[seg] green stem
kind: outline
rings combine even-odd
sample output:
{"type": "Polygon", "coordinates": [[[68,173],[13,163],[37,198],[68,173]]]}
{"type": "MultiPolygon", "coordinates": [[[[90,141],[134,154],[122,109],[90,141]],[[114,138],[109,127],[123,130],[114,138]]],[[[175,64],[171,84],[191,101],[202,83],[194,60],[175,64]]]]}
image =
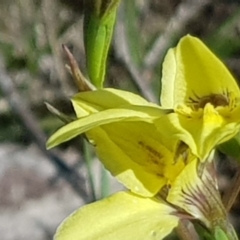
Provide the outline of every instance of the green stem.
{"type": "Polygon", "coordinates": [[[102,165],[101,174],[101,198],[104,198],[108,196],[109,194],[110,187],[109,184],[110,186],[109,182],[109,178],[108,173],[104,167],[102,165]]]}
{"type": "Polygon", "coordinates": [[[88,179],[90,186],[90,190],[92,197],[91,199],[94,201],[98,200],[97,199],[96,196],[94,180],[93,176],[92,167],[92,158],[90,154],[88,143],[84,140],[84,144],[83,142],[84,148],[84,157],[86,164],[87,171],[88,175],[88,179]]]}

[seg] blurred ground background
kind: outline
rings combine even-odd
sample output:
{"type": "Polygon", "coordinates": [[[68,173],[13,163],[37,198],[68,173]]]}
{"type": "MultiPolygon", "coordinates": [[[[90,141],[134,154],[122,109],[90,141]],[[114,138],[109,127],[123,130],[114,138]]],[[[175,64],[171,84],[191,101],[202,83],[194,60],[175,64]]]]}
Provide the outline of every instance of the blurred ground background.
{"type": "MultiPolygon", "coordinates": [[[[81,139],[75,140],[68,144],[64,144],[60,149],[50,152],[45,151],[44,146],[46,138],[63,124],[48,111],[44,103],[46,101],[68,114],[72,113],[68,98],[76,92],[71,78],[65,69],[66,58],[62,51],[61,44],[67,44],[75,56],[84,73],[85,65],[82,26],[83,3],[79,0],[43,0],[39,1],[25,0],[0,0],[0,7],[0,240],[48,240],[52,238],[58,224],[70,213],[79,206],[91,200],[95,197],[99,198],[121,188],[102,168],[100,164],[93,159],[86,166],[84,159],[91,159],[92,150],[86,147],[81,139]]],[[[188,33],[200,37],[228,66],[236,78],[240,80],[240,1],[235,0],[137,0],[133,1],[123,0],[119,12],[112,46],[110,50],[106,86],[111,86],[136,92],[153,101],[157,101],[159,90],[159,80],[161,76],[161,62],[166,51],[169,47],[174,46],[180,37],[188,33]]],[[[227,188],[229,180],[232,176],[237,165],[230,160],[221,165],[220,184],[222,189],[227,188]]],[[[237,226],[240,209],[238,201],[234,206],[231,217],[237,226]]]]}

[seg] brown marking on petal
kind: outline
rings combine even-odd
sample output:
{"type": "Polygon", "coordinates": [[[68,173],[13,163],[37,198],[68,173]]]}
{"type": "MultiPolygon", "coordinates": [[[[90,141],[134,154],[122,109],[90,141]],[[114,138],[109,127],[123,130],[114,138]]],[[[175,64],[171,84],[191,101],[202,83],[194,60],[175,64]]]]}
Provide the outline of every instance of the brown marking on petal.
{"type": "Polygon", "coordinates": [[[160,177],[165,177],[164,174],[160,173],[156,173],[157,176],[160,177]]]}
{"type": "Polygon", "coordinates": [[[187,163],[189,153],[189,149],[188,145],[181,141],[178,144],[178,145],[175,152],[174,159],[174,164],[176,164],[179,158],[180,156],[181,158],[184,162],[185,163],[187,163]]]}
{"type": "Polygon", "coordinates": [[[166,200],[170,189],[171,187],[171,186],[167,184],[165,185],[164,185],[156,195],[156,197],[162,199],[166,200]]]}
{"type": "Polygon", "coordinates": [[[154,165],[150,168],[152,168],[152,172],[153,170],[158,176],[163,177],[162,172],[163,167],[164,169],[164,164],[160,162],[163,157],[164,156],[151,146],[147,144],[143,141],[139,141],[138,143],[140,147],[144,149],[147,153],[147,159],[144,161],[147,161],[143,164],[146,166],[147,165],[154,165]]]}
{"type": "Polygon", "coordinates": [[[204,97],[200,100],[199,105],[200,108],[204,108],[207,103],[211,103],[214,107],[221,106],[227,106],[229,103],[229,101],[227,97],[223,95],[217,94],[212,94],[212,95],[204,97]]]}
{"type": "Polygon", "coordinates": [[[211,94],[207,96],[201,97],[200,97],[195,94],[196,99],[190,97],[188,103],[194,107],[194,109],[204,108],[208,102],[209,103],[211,104],[215,107],[222,106],[228,106],[229,104],[229,94],[227,93],[225,94],[211,94]]]}
{"type": "Polygon", "coordinates": [[[157,165],[158,164],[160,163],[155,159],[153,158],[152,157],[150,161],[157,165]]]}
{"type": "MultiPolygon", "coordinates": [[[[150,146],[146,144],[142,141],[139,141],[138,144],[143,148],[149,152],[150,154],[158,159],[161,159],[163,157],[162,154],[160,154],[157,150],[150,146]]],[[[158,163],[160,162],[156,160],[156,159],[151,161],[154,161],[152,162],[158,163]]]]}

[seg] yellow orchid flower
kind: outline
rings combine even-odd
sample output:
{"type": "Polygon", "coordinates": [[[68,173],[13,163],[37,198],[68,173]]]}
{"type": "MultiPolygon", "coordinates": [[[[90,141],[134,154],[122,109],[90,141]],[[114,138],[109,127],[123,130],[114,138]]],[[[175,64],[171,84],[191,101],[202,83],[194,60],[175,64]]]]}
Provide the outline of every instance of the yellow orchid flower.
{"type": "Polygon", "coordinates": [[[162,106],[151,103],[134,94],[125,91],[110,89],[100,89],[78,93],[72,100],[77,119],[58,130],[48,141],[47,146],[50,148],[81,134],[85,134],[88,140],[95,146],[98,157],[110,172],[132,192],[130,193],[119,193],[108,198],[84,207],[68,218],[59,229],[56,236],[57,240],[77,239],[86,240],[95,239],[100,240],[117,239],[161,239],[168,235],[178,224],[181,218],[192,219],[198,219],[212,234],[219,226],[225,232],[229,232],[229,239],[237,239],[226,218],[226,214],[219,197],[215,179],[209,174],[208,167],[211,162],[214,149],[217,145],[233,137],[239,130],[239,108],[238,101],[240,93],[236,83],[221,62],[197,39],[187,35],[181,40],[176,48],[169,50],[164,62],[163,71],[161,102],[162,106]]]}
{"type": "Polygon", "coordinates": [[[240,91],[236,82],[221,61],[197,38],[187,35],[181,39],[176,48],[169,50],[165,58],[163,65],[162,90],[161,95],[161,101],[162,107],[174,109],[176,115],[169,118],[173,125],[182,130],[185,134],[182,140],[186,142],[190,147],[194,154],[204,161],[215,146],[230,139],[239,132],[240,122],[240,91]],[[189,136],[189,132],[194,141],[188,141],[189,136]]]}
{"type": "Polygon", "coordinates": [[[93,91],[82,92],[73,97],[72,102],[78,119],[65,126],[54,134],[48,141],[48,147],[53,147],[80,134],[85,133],[90,140],[95,143],[98,154],[107,169],[133,192],[145,196],[152,196],[157,193],[169,178],[169,173],[175,176],[185,164],[181,162],[174,165],[172,161],[176,161],[176,157],[182,145],[187,145],[198,158],[205,161],[212,150],[215,146],[229,139],[239,131],[239,122],[238,118],[239,110],[238,101],[240,92],[235,81],[220,61],[197,39],[188,35],[181,40],[175,49],[169,49],[163,65],[163,71],[161,101],[162,107],[149,102],[134,94],[125,91],[110,89],[100,89],[93,91]],[[155,165],[165,166],[157,169],[155,165]],[[151,156],[151,161],[147,158],[147,154],[151,156]],[[163,157],[158,151],[164,152],[163,157]],[[109,159],[114,159],[113,165],[109,159]],[[166,173],[165,169],[172,169],[166,173]],[[134,165],[130,167],[130,163],[134,165]]]}
{"type": "Polygon", "coordinates": [[[133,193],[120,193],[104,200],[83,207],[65,221],[59,229],[56,236],[56,240],[78,239],[85,240],[95,239],[104,240],[125,238],[130,240],[142,236],[151,239],[161,239],[168,235],[178,224],[181,218],[200,220],[204,226],[212,233],[219,224],[219,218],[223,230],[233,234],[226,219],[226,213],[221,203],[216,185],[216,179],[209,177],[208,170],[200,175],[198,171],[199,161],[186,145],[179,143],[178,136],[167,139],[165,133],[170,132],[169,121],[166,121],[168,112],[163,111],[159,106],[153,104],[149,105],[145,100],[136,95],[113,89],[102,89],[94,91],[77,94],[72,100],[74,108],[79,118],[61,129],[49,139],[48,146],[52,147],[84,132],[90,141],[96,148],[97,155],[107,169],[133,193]],[[164,130],[164,134],[156,128],[155,122],[156,118],[159,122],[162,118],[162,126],[164,130]],[[142,222],[146,224],[141,233],[136,229],[141,228],[142,222]],[[137,208],[131,208],[131,202],[138,203],[137,208]],[[211,189],[206,191],[206,185],[214,185],[211,189]],[[123,209],[115,206],[123,204],[123,209]],[[132,227],[130,232],[126,225],[132,227]],[[99,217],[101,221],[95,221],[99,217]],[[155,205],[159,206],[155,210],[155,205]],[[110,226],[106,223],[110,221],[110,226]],[[163,192],[167,189],[167,193],[163,192]]]}

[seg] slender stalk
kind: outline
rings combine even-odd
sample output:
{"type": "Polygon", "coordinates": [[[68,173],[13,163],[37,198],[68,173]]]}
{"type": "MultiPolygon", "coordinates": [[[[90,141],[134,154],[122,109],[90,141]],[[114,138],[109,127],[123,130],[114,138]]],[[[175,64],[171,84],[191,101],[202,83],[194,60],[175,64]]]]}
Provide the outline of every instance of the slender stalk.
{"type": "Polygon", "coordinates": [[[178,227],[176,228],[176,232],[179,238],[179,239],[184,240],[199,240],[198,234],[196,232],[193,225],[189,222],[191,221],[185,220],[180,220],[178,227]]]}
{"type": "Polygon", "coordinates": [[[92,169],[92,157],[90,155],[89,146],[88,148],[88,144],[84,139],[84,157],[86,165],[88,176],[88,180],[90,187],[91,199],[94,201],[98,200],[97,199],[96,194],[94,181],[92,169]]]}
{"type": "Polygon", "coordinates": [[[101,174],[101,198],[104,198],[108,196],[110,191],[110,183],[108,173],[104,167],[102,165],[101,174]]]}

